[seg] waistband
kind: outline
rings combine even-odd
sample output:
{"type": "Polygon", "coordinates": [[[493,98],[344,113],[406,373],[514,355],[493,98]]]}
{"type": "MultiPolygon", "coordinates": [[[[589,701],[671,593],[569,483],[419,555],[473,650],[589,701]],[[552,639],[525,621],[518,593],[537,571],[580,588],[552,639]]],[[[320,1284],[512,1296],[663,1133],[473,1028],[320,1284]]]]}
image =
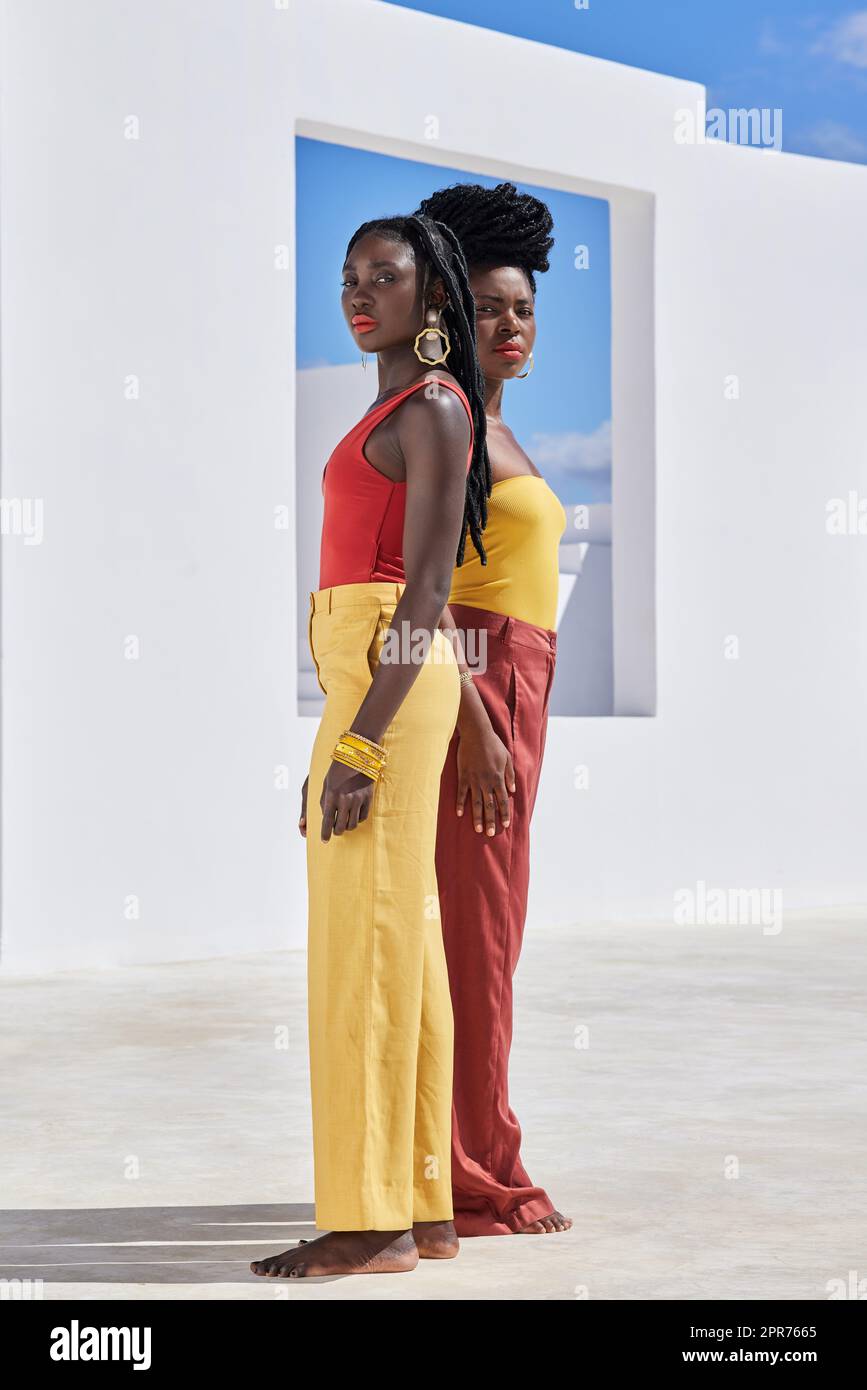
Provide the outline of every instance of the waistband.
{"type": "MultiPolygon", "coordinates": [[[[515,644],[556,653],[557,637],[556,632],[507,615],[459,603],[450,603],[449,608],[456,620],[460,614],[460,627],[483,629],[506,645],[515,644]]],[[[334,586],[309,592],[311,612],[329,612],[336,608],[362,606],[372,597],[386,603],[398,603],[404,591],[406,583],[395,581],[375,581],[334,586]]]]}
{"type": "Polygon", "coordinates": [[[506,645],[515,644],[556,653],[557,636],[556,632],[510,616],[460,603],[449,603],[449,607],[455,619],[455,625],[462,629],[483,629],[506,645]]]}
{"type": "Polygon", "coordinates": [[[398,603],[403,593],[406,583],[395,581],[374,581],[366,583],[355,583],[333,586],[310,592],[310,607],[312,612],[329,612],[336,608],[363,606],[371,597],[386,603],[398,603]]]}

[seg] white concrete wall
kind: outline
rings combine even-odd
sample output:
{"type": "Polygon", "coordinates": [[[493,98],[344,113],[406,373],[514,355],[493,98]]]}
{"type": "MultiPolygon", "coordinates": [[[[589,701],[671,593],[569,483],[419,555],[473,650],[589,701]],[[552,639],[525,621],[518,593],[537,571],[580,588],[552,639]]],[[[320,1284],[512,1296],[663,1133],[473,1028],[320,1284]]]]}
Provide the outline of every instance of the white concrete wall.
{"type": "Polygon", "coordinates": [[[2,966],[7,971],[203,956],[304,942],[304,848],[294,824],[314,723],[296,716],[292,278],[273,248],[292,244],[292,137],[301,132],[610,198],[614,265],[614,682],[621,710],[657,700],[656,718],[553,719],[535,826],[531,919],[671,915],[673,890],[695,883],[782,888],[787,908],[867,900],[864,834],[867,538],[825,534],[825,500],[865,489],[867,287],[863,273],[867,169],[751,150],[674,144],[674,110],[703,100],[696,86],[364,0],[298,0],[289,11],[225,0],[124,6],[88,0],[86,14],[57,0],[5,0],[0,121],[3,496],[44,499],[44,542],[30,547],[14,534],[2,538],[3,887],[2,966]],[[474,72],[520,75],[520,107],[495,113],[474,72]],[[651,660],[628,672],[616,646],[625,621],[644,631],[651,660]],[[618,540],[645,536],[651,571],[618,571],[618,540]],[[740,377],[740,400],[723,398],[728,373],[740,377]],[[356,80],[372,53],[381,81],[356,80]],[[723,659],[728,635],[740,638],[740,660],[723,659]],[[140,139],[123,139],[127,117],[140,118],[140,139]],[[141,640],[140,659],[124,659],[129,634],[141,640]],[[575,790],[575,767],[589,768],[589,789],[575,790]],[[657,474],[634,472],[655,449],[657,474]],[[131,373],[140,379],[137,401],[123,393],[131,373]],[[139,917],[124,914],[129,894],[140,898],[139,917]]]}

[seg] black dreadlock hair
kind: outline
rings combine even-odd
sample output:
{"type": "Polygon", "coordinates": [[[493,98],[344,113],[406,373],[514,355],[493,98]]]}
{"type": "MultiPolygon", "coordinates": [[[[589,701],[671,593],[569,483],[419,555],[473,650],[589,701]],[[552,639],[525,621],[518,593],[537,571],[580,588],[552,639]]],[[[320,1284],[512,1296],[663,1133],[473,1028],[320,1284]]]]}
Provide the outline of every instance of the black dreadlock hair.
{"type": "MultiPolygon", "coordinates": [[[[436,191],[419,204],[415,215],[422,220],[430,219],[444,232],[448,231],[457,239],[468,267],[481,268],[516,266],[525,273],[535,300],[536,288],[534,272],[543,273],[549,269],[548,254],[555,242],[552,236],[553,218],[546,204],[532,195],[519,193],[514,183],[506,181],[491,188],[469,183],[457,183],[436,191]]],[[[481,499],[480,514],[482,528],[487,524],[487,501],[492,485],[491,470],[486,451],[485,491],[481,499]]],[[[472,303],[474,335],[475,331],[475,304],[473,299],[472,303]]],[[[487,559],[481,551],[483,565],[487,559]]],[[[464,558],[461,551],[458,563],[464,558]]]]}
{"type": "Polygon", "coordinates": [[[467,477],[464,517],[456,558],[457,566],[463,563],[468,528],[482,563],[487,563],[481,535],[487,520],[487,497],[491,491],[492,477],[486,442],[485,389],[484,377],[476,353],[476,327],[475,300],[469,285],[469,274],[466,259],[458,239],[450,228],[425,215],[411,214],[373,219],[362,224],[351,237],[346,252],[347,259],[355,245],[368,232],[412,246],[417,265],[424,268],[423,296],[432,281],[441,277],[447,297],[441,314],[450,342],[448,369],[456,378],[470,404],[473,426],[473,453],[467,477]]]}
{"type": "Polygon", "coordinates": [[[532,195],[519,193],[513,182],[502,182],[493,188],[467,183],[458,183],[436,191],[418,205],[416,213],[447,224],[458,238],[470,267],[486,268],[516,266],[525,272],[534,297],[536,293],[534,272],[543,273],[549,269],[548,254],[555,242],[552,236],[553,218],[547,205],[532,195]]]}

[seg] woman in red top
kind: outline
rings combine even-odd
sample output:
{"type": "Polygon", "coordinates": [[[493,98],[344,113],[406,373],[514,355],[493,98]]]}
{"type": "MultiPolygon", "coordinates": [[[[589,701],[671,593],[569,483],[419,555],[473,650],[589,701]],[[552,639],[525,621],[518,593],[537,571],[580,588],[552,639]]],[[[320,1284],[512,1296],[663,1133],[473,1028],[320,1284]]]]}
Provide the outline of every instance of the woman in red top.
{"type": "Polygon", "coordinates": [[[308,1011],[317,1227],[329,1233],[250,1266],[256,1274],[291,1277],[410,1270],[424,1256],[454,1255],[439,1235],[453,1216],[450,1163],[453,1023],[439,909],[435,854],[440,777],[461,702],[457,656],[439,627],[456,562],[463,558],[467,530],[479,553],[491,480],[485,441],[484,384],[475,350],[475,310],[464,256],[452,232],[425,217],[409,216],[365,222],[349,242],[344,268],[342,308],[358,346],[377,353],[380,395],[367,413],[335,448],[325,469],[320,587],[310,595],[309,643],[326,701],[302,798],[301,830],[308,840],[308,1011]],[[308,826],[307,785],[313,793],[308,826]]]}

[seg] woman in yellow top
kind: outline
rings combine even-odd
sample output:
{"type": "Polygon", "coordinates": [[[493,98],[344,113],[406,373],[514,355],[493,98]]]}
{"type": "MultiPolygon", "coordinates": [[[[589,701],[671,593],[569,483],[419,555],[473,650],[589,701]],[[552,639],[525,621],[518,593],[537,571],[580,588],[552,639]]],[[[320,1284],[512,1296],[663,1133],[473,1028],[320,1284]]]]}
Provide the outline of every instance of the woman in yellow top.
{"type": "Polygon", "coordinates": [[[504,383],[527,376],[533,367],[535,272],[547,271],[553,221],[546,204],[504,182],[494,189],[460,183],[426,198],[417,210],[450,228],[459,240],[468,264],[476,309],[477,354],[485,379],[485,411],[491,482],[483,540],[485,555],[467,554],[455,573],[442,625],[453,627],[464,646],[460,711],[442,775],[436,850],[437,882],[455,1025],[452,1130],[452,1182],[454,1222],[429,1233],[427,1255],[455,1253],[458,1236],[560,1232],[573,1224],[529,1178],[520,1159],[521,1131],[508,1099],[508,1061],[512,1035],[512,979],[522,943],[529,881],[529,827],[540,775],[555,662],[559,540],[567,524],[563,507],[501,418],[504,383]]]}

